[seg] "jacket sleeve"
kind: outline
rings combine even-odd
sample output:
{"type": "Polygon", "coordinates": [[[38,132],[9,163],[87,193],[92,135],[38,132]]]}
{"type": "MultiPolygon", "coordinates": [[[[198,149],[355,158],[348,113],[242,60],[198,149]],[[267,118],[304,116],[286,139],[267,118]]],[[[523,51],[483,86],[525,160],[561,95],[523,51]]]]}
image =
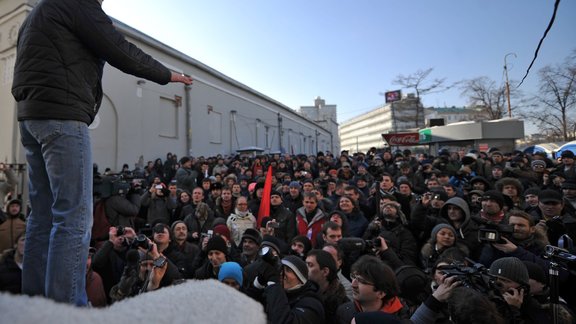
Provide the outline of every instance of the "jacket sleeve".
{"type": "Polygon", "coordinates": [[[166,84],[170,82],[171,74],[170,70],[134,45],[126,40],[124,36],[114,27],[111,20],[102,9],[100,4],[96,1],[78,1],[76,7],[69,9],[76,11],[71,15],[74,15],[74,32],[80,39],[84,40],[86,46],[90,48],[95,54],[113,66],[126,73],[153,81],[160,84],[166,84]]]}

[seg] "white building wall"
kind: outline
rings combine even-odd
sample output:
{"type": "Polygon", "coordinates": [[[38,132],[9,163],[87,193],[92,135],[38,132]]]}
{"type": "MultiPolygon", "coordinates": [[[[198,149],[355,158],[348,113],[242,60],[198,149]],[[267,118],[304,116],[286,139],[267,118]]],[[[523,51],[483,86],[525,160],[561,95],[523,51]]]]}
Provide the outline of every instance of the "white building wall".
{"type": "MultiPolygon", "coordinates": [[[[163,86],[122,73],[110,65],[106,65],[103,80],[104,100],[96,122],[91,125],[91,131],[94,159],[103,171],[106,166],[118,171],[124,162],[132,167],[141,157],[144,161],[164,158],[167,151],[178,155],[209,156],[220,154],[234,154],[236,149],[248,146],[259,146],[267,152],[281,151],[293,153],[316,154],[316,142],[318,149],[324,151],[331,150],[332,144],[330,131],[286,106],[155,40],[115,20],[116,27],[128,37],[127,38],[145,51],[175,70],[184,72],[192,76],[195,81],[189,88],[181,84],[171,84],[163,86]],[[287,135],[289,130],[292,134],[290,140],[287,135]]],[[[24,4],[25,0],[1,0],[0,5],[0,74],[3,78],[0,87],[2,117],[0,121],[0,159],[23,163],[24,157],[19,140],[15,113],[16,105],[10,93],[15,50],[15,39],[7,36],[16,31],[32,7],[24,4]]]]}

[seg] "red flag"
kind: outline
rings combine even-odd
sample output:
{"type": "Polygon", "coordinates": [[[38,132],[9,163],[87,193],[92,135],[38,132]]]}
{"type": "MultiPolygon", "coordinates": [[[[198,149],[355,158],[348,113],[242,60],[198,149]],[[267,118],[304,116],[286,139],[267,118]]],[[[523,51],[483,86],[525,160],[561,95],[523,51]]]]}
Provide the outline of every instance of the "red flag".
{"type": "Polygon", "coordinates": [[[266,176],[262,197],[258,213],[257,225],[261,227],[261,222],[264,217],[270,217],[270,197],[272,186],[272,166],[269,166],[266,176]]]}

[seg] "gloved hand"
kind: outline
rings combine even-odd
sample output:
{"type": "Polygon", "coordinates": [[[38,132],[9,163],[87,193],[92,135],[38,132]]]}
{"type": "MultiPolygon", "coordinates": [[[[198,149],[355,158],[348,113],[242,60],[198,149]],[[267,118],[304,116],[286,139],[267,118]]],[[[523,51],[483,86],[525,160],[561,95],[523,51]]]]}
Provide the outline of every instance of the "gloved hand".
{"type": "Polygon", "coordinates": [[[257,278],[258,282],[261,286],[265,287],[267,286],[269,282],[279,283],[280,281],[280,270],[275,267],[267,262],[261,262],[260,265],[258,274],[257,278]]]}

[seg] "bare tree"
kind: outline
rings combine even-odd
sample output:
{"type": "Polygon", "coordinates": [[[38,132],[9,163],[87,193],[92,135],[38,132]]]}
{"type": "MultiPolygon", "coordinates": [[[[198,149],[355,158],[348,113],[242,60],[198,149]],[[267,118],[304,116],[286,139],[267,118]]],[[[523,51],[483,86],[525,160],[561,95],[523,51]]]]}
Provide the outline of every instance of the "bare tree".
{"type": "Polygon", "coordinates": [[[461,85],[462,96],[467,97],[470,105],[474,107],[481,107],[491,121],[493,120],[502,118],[507,110],[506,105],[506,90],[504,85],[498,86],[496,82],[486,77],[480,77],[463,81],[461,85]]]}
{"type": "Polygon", "coordinates": [[[532,108],[525,113],[525,116],[532,121],[542,130],[550,132],[555,136],[562,137],[564,141],[572,140],[575,136],[576,122],[575,118],[576,112],[576,49],[572,55],[567,58],[564,63],[553,66],[546,66],[539,71],[539,79],[540,87],[538,95],[532,98],[532,108]]]}
{"type": "Polygon", "coordinates": [[[432,72],[434,68],[429,68],[425,70],[419,70],[412,74],[406,76],[402,74],[398,75],[392,82],[394,84],[399,85],[404,89],[411,89],[414,91],[418,104],[416,111],[415,126],[419,128],[420,113],[422,109],[421,96],[432,93],[442,92],[450,88],[452,86],[444,86],[446,78],[439,79],[427,80],[429,76],[432,72]]]}

